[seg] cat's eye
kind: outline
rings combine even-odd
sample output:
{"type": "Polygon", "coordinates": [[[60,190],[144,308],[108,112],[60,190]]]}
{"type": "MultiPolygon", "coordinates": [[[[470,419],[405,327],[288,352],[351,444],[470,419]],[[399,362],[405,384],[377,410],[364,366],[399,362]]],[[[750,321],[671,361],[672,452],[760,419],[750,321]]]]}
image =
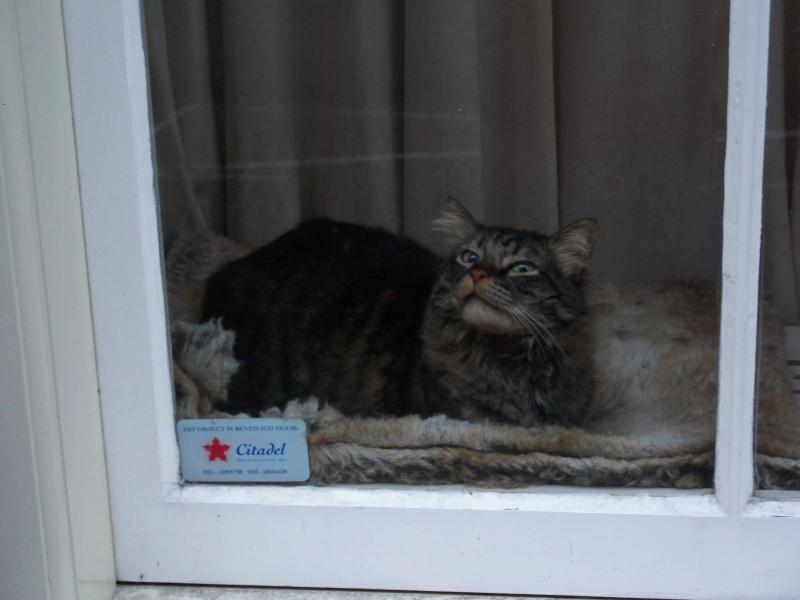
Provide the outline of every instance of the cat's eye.
{"type": "Polygon", "coordinates": [[[461,263],[469,264],[473,264],[477,262],[479,258],[477,254],[470,250],[464,250],[460,256],[461,263]]]}
{"type": "Polygon", "coordinates": [[[534,274],[538,273],[538,271],[533,263],[522,261],[513,264],[510,268],[509,271],[514,274],[534,274]]]}

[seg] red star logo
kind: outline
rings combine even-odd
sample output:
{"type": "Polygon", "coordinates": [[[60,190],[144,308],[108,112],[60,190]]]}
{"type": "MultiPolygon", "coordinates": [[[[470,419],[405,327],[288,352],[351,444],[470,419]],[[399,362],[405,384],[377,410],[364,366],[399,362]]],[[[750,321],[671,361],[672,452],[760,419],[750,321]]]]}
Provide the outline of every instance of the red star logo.
{"type": "Polygon", "coordinates": [[[203,446],[208,454],[208,460],[213,461],[218,459],[222,461],[227,461],[226,452],[229,450],[230,446],[226,444],[222,444],[216,437],[213,439],[211,444],[207,444],[203,446]]]}

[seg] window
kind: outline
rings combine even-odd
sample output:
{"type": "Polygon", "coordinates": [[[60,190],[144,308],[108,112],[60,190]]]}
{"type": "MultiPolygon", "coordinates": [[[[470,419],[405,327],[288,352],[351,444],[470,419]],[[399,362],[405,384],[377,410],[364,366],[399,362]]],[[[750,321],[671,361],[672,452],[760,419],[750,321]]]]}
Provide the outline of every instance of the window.
{"type": "Polygon", "coordinates": [[[318,3],[227,3],[224,10],[204,5],[154,1],[144,3],[156,165],[172,334],[177,418],[271,414],[303,416],[311,430],[313,483],[473,483],[504,486],[549,483],[603,486],[711,488],[717,375],[728,20],[728,4],[595,7],[494,2],[402,5],[390,2],[318,3]],[[317,222],[284,236],[301,221],[325,216],[363,227],[317,222]],[[580,426],[567,442],[553,443],[553,426],[580,426]],[[399,234],[433,249],[439,256],[398,238],[399,234]],[[413,419],[445,414],[448,421],[413,419]],[[357,418],[358,434],[347,428],[357,418]]]}
{"type": "MultiPolygon", "coordinates": [[[[721,129],[719,68],[727,26],[725,4],[687,5],[683,23],[692,31],[715,24],[715,34],[702,40],[710,46],[690,65],[708,79],[708,89],[690,102],[716,125],[689,131],[656,117],[683,119],[687,114],[644,111],[624,126],[641,147],[601,138],[608,121],[580,114],[583,93],[608,91],[618,104],[635,97],[658,104],[665,92],[631,84],[626,95],[605,86],[603,71],[552,71],[556,115],[539,123],[573,145],[555,144],[557,177],[542,181],[561,186],[551,199],[574,198],[578,204],[557,208],[552,226],[583,215],[583,202],[603,202],[620,255],[635,253],[670,258],[626,271],[616,254],[597,254],[598,267],[612,282],[684,273],[714,275],[721,260],[721,304],[714,492],[700,481],[698,490],[635,490],[537,486],[512,491],[458,486],[186,486],[179,481],[158,215],[155,200],[141,12],[136,7],[111,5],[91,10],[67,2],[66,15],[99,365],[109,460],[118,570],[123,580],[560,594],[708,597],[736,594],[774,596],[796,589],[796,507],[789,501],[753,497],[752,427],[755,366],[760,198],[768,27],[768,4],[733,1],[730,6],[726,129],[721,129]],[[627,189],[626,160],[643,162],[637,176],[677,202],[679,188],[650,157],[669,156],[692,168],[685,192],[694,196],[680,204],[671,222],[622,211],[612,192],[627,189]],[[724,211],[706,199],[718,191],[724,135],[724,211]],[[662,226],[686,244],[655,238],[662,226]],[[647,138],[650,131],[659,131],[667,142],[660,148],[647,138]],[[277,539],[295,542],[273,551],[277,539]],[[755,577],[769,567],[775,578],[755,577]],[[696,181],[707,182],[707,191],[692,187],[696,181]],[[680,228],[697,227],[696,237],[680,228]]],[[[193,195],[224,183],[226,202],[239,202],[250,186],[299,185],[297,216],[327,214],[414,231],[404,220],[433,216],[439,207],[426,200],[416,213],[407,203],[426,194],[432,180],[431,200],[453,189],[484,220],[500,223],[505,213],[544,229],[548,215],[526,214],[515,199],[530,185],[528,163],[543,168],[555,159],[534,146],[542,141],[520,125],[544,95],[539,91],[504,105],[499,84],[525,83],[512,69],[532,69],[517,47],[506,56],[480,56],[462,68],[486,67],[481,108],[497,115],[496,123],[466,121],[449,130],[459,107],[434,94],[448,111],[407,133],[402,120],[418,114],[407,107],[389,119],[381,150],[394,147],[402,125],[402,153],[376,166],[403,201],[373,213],[335,204],[338,190],[375,171],[352,162],[352,147],[346,146],[345,161],[336,161],[339,137],[361,130],[345,119],[339,135],[323,136],[343,116],[314,114],[327,95],[314,87],[321,80],[301,77],[288,87],[309,101],[309,112],[291,123],[311,146],[278,150],[323,162],[294,165],[289,172],[304,171],[293,183],[276,176],[280,164],[240,165],[234,152],[230,179],[200,182],[193,195]],[[510,191],[496,203],[480,204],[479,184],[510,191]],[[478,147],[482,156],[429,156],[433,139],[449,154],[478,147]],[[317,177],[340,183],[305,189],[317,177]],[[414,180],[414,169],[433,172],[414,180]]],[[[327,17],[347,16],[322,3],[291,28],[260,34],[281,20],[246,18],[259,4],[225,4],[221,22],[245,29],[224,48],[258,56],[249,43],[290,47],[336,91],[335,50],[372,27],[338,30],[327,17]],[[324,63],[302,41],[316,26],[331,44],[324,54],[334,64],[324,63]]],[[[641,52],[622,53],[624,73],[647,74],[648,44],[669,36],[672,22],[659,17],[668,6],[635,4],[597,7],[555,33],[556,65],[569,64],[579,36],[601,36],[604,19],[633,35],[637,23],[648,23],[641,52]],[[621,19],[627,9],[637,18],[621,19]]],[[[532,42],[513,33],[542,21],[503,21],[506,3],[480,3],[485,49],[509,40],[532,42]]],[[[403,98],[436,90],[455,55],[441,48],[428,78],[403,80],[403,98]]],[[[257,216],[201,205],[198,215],[260,234],[257,216]]],[[[431,13],[403,23],[406,43],[412,26],[459,13],[462,3],[406,4],[431,13]]],[[[464,43],[470,21],[457,21],[439,31],[454,45],[464,43]]],[[[177,183],[159,161],[161,207],[170,206],[164,187],[177,183]]],[[[398,88],[379,86],[385,105],[369,118],[384,118],[398,88]]],[[[558,4],[550,14],[552,24],[566,24],[569,4],[558,4]]],[[[224,76],[258,77],[256,60],[224,76]]],[[[268,3],[268,9],[303,13],[304,3],[268,3]]],[[[254,119],[248,127],[284,128],[285,120],[254,119]]],[[[156,122],[156,155],[161,159],[159,134],[182,123],[156,122]]],[[[282,53],[266,53],[267,68],[283,69],[282,53]]],[[[398,61],[390,52],[363,55],[364,60],[398,61]]],[[[369,74],[384,78],[394,71],[359,64],[369,74]]],[[[405,61],[426,46],[403,44],[405,61]]],[[[292,219],[264,235],[263,243],[294,223],[292,219]]],[[[665,68],[679,65],[678,57],[658,56],[665,68]]],[[[227,144],[187,148],[228,152],[227,144]]],[[[278,142],[253,135],[252,145],[278,142]]],[[[476,105],[461,110],[474,118],[476,105]]]]}
{"type": "MultiPolygon", "coordinates": [[[[764,177],[764,200],[762,256],[762,293],[758,398],[756,462],[757,487],[763,490],[800,490],[797,465],[800,452],[796,447],[796,432],[800,419],[800,335],[798,283],[798,269],[800,265],[800,234],[794,178],[796,170],[796,107],[797,80],[796,65],[800,41],[796,25],[800,15],[792,2],[773,3],[768,80],[768,99],[764,177]]],[[[770,491],[780,496],[783,492],[770,491]]]]}

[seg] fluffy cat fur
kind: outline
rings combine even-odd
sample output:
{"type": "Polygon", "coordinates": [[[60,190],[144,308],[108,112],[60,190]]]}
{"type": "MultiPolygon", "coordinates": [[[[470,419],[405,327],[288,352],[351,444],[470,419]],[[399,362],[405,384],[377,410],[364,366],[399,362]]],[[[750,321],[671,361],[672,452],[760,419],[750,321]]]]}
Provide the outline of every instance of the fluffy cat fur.
{"type": "Polygon", "coordinates": [[[477,421],[490,420],[528,426],[543,423],[580,424],[591,396],[591,339],[586,321],[583,281],[598,230],[594,220],[580,220],[549,237],[532,231],[480,225],[457,201],[450,199],[435,226],[451,243],[451,254],[442,260],[415,242],[379,229],[318,219],[303,224],[251,254],[228,265],[209,280],[203,318],[221,318],[224,328],[236,331],[235,356],[242,366],[230,382],[228,410],[256,415],[266,407],[281,406],[295,397],[317,396],[347,415],[445,415],[477,421]]]}
{"type": "MultiPolygon", "coordinates": [[[[263,417],[301,418],[308,424],[311,480],[316,483],[371,483],[388,482],[410,484],[464,483],[495,486],[543,484],[695,488],[712,486],[718,335],[718,317],[714,285],[672,283],[645,285],[601,286],[590,289],[588,303],[597,342],[595,361],[597,388],[582,428],[566,428],[555,425],[530,428],[474,423],[443,417],[345,417],[330,406],[321,406],[314,398],[288,403],[284,409],[273,407],[261,413],[263,417]]],[[[791,381],[782,347],[779,323],[768,318],[764,323],[759,401],[757,470],[761,489],[800,489],[800,405],[791,396],[791,381]]],[[[206,394],[222,409],[225,405],[224,382],[236,365],[232,358],[231,335],[214,322],[183,326],[193,338],[188,344],[182,333],[173,343],[177,362],[192,376],[196,394],[187,396],[187,388],[178,384],[178,417],[229,418],[237,415],[216,411],[207,413],[196,402],[206,394]]]]}
{"type": "MultiPolygon", "coordinates": [[[[267,409],[260,416],[304,419],[308,425],[312,481],[319,483],[471,483],[481,485],[512,485],[549,484],[660,487],[708,487],[712,485],[718,361],[718,297],[714,284],[672,282],[646,285],[598,286],[587,289],[587,303],[595,346],[594,357],[595,392],[581,428],[545,427],[524,428],[473,423],[441,417],[343,417],[339,411],[310,399],[267,409]]],[[[769,317],[768,304],[763,325],[759,393],[757,470],[761,489],[800,489],[800,406],[791,393],[791,375],[786,365],[780,323],[769,317]]],[[[232,353],[233,334],[211,321],[195,325],[181,323],[172,329],[178,418],[224,418],[236,415],[226,407],[228,381],[239,366],[232,353]]],[[[196,240],[202,247],[180,256],[181,276],[202,283],[209,272],[207,258],[225,250],[224,239],[211,236],[196,240]]],[[[170,294],[172,302],[186,300],[170,294]]],[[[183,290],[194,298],[194,290],[183,290]]]]}

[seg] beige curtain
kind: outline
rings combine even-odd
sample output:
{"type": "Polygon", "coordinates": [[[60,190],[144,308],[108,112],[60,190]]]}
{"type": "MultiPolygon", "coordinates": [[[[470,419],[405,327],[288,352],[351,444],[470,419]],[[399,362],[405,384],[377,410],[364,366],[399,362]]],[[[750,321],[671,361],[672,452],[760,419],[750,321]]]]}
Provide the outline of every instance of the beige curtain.
{"type": "MultiPolygon", "coordinates": [[[[593,276],[600,281],[642,281],[681,278],[719,278],[727,76],[728,3],[720,1],[442,0],[231,0],[221,3],[192,0],[145,0],[162,215],[167,242],[184,229],[208,226],[258,246],[307,217],[318,215],[383,226],[439,247],[428,225],[448,194],[458,197],[483,221],[551,231],[577,217],[596,216],[602,225],[595,258],[593,276]]],[[[792,238],[797,257],[798,222],[790,223],[792,169],[784,164],[795,145],[784,134],[769,147],[765,260],[767,280],[787,320],[797,321],[797,265],[792,260],[792,238]]],[[[786,127],[786,111],[778,113],[771,102],[771,131],[786,127]]],[[[771,95],[783,81],[783,67],[772,70],[771,95]]],[[[774,13],[780,26],[784,18],[782,4],[774,13]]]]}
{"type": "Polygon", "coordinates": [[[800,3],[793,1],[772,0],[770,54],[764,176],[764,215],[763,274],[767,294],[771,297],[776,311],[787,324],[800,325],[800,156],[798,152],[798,126],[800,122],[800,3]]]}

